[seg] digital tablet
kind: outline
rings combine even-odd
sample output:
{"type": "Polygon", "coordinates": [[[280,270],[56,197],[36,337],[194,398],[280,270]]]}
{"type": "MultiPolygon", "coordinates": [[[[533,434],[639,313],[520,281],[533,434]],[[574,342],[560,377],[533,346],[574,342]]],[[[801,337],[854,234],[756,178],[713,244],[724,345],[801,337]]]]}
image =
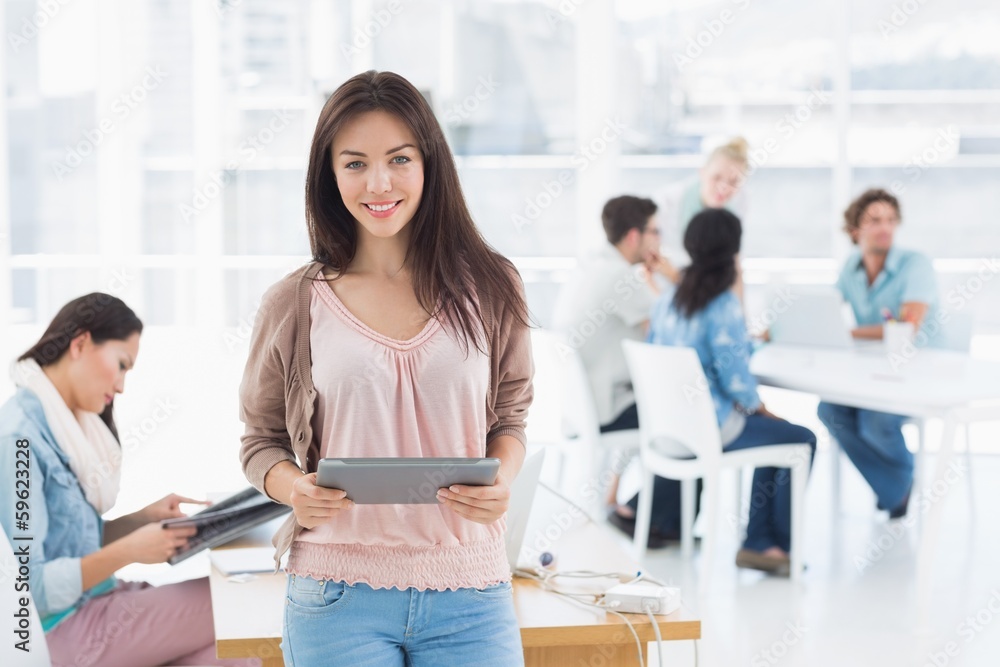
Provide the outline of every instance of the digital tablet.
{"type": "Polygon", "coordinates": [[[500,460],[496,458],[398,458],[323,458],[318,463],[317,484],[324,487],[345,490],[348,498],[358,504],[437,504],[437,490],[456,484],[486,486],[494,484],[499,470],[500,460]]]}

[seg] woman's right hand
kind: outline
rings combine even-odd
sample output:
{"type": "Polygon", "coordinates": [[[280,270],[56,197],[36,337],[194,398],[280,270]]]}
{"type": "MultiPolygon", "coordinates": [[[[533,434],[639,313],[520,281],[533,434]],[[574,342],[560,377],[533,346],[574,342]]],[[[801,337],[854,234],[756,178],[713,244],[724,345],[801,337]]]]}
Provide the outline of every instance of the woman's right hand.
{"type": "Polygon", "coordinates": [[[175,554],[179,548],[186,546],[188,539],[196,534],[196,528],[191,527],[164,528],[157,522],[144,525],[119,540],[126,549],[130,562],[148,564],[156,564],[165,562],[175,554]]]}
{"type": "Polygon", "coordinates": [[[292,485],[289,501],[297,521],[301,526],[307,529],[314,528],[326,522],[340,511],[354,506],[354,502],[346,498],[346,491],[321,487],[316,484],[317,473],[313,472],[300,476],[292,485]]]}

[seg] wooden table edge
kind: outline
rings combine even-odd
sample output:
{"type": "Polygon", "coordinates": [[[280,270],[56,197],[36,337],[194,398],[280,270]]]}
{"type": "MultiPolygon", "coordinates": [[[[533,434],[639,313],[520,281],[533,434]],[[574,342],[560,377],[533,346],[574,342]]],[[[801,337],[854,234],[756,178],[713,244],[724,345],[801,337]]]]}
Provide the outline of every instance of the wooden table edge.
{"type": "MultiPolygon", "coordinates": [[[[612,625],[576,627],[574,632],[568,632],[563,628],[556,629],[546,628],[521,628],[521,634],[523,648],[538,648],[560,646],[578,646],[634,643],[635,639],[625,624],[612,625]]],[[[683,621],[662,621],[658,623],[663,641],[701,639],[701,620],[685,620],[683,621]]],[[[652,627],[644,616],[632,619],[634,629],[642,642],[655,641],[656,637],[652,627]]]]}

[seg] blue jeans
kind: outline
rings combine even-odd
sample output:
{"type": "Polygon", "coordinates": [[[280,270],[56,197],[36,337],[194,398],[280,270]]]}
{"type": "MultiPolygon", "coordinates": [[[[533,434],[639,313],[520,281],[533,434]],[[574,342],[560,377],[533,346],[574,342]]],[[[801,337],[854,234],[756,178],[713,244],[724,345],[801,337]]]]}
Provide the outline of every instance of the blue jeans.
{"type": "Polygon", "coordinates": [[[879,509],[890,510],[900,507],[912,484],[914,471],[914,456],[907,448],[901,429],[905,417],[897,415],[820,402],[817,415],[877,495],[879,509]]]}
{"type": "MultiPolygon", "coordinates": [[[[790,469],[786,468],[770,467],[755,468],[751,492],[747,533],[743,547],[756,551],[763,551],[776,545],[786,552],[790,551],[791,503],[790,469]]],[[[725,452],[779,444],[797,444],[806,443],[811,446],[810,466],[815,453],[817,437],[807,428],[781,420],[755,414],[747,417],[745,427],[737,438],[724,448],[725,452]]]]}
{"type": "Polygon", "coordinates": [[[465,588],[452,591],[376,589],[362,583],[350,584],[289,575],[282,642],[283,659],[288,667],[403,667],[453,665],[493,667],[524,666],[519,624],[514,612],[511,583],[504,583],[484,589],[465,588]]]}

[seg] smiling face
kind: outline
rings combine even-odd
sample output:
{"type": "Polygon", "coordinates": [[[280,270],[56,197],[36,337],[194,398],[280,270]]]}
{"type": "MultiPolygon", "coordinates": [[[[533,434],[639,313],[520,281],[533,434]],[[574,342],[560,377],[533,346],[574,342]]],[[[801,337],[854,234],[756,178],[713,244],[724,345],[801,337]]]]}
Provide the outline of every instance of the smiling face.
{"type": "Polygon", "coordinates": [[[134,365],[138,352],[140,333],[134,333],[124,340],[109,340],[96,345],[88,332],[75,337],[67,351],[69,364],[67,368],[70,384],[68,404],[71,409],[100,413],[110,404],[115,395],[123,392],[125,375],[134,365]]]}
{"type": "Polygon", "coordinates": [[[869,253],[886,254],[891,249],[896,229],[900,222],[898,211],[887,201],[875,201],[868,205],[859,217],[857,230],[853,235],[862,252],[869,253]]]}
{"type": "Polygon", "coordinates": [[[424,182],[423,161],[414,136],[406,124],[394,115],[381,111],[372,111],[360,115],[345,123],[334,139],[332,150],[332,167],[344,205],[359,224],[359,232],[378,238],[390,238],[396,236],[412,219],[420,204],[424,182]]]}
{"type": "Polygon", "coordinates": [[[711,159],[701,170],[701,180],[700,194],[702,202],[705,206],[712,208],[721,208],[738,192],[743,180],[743,165],[725,156],[718,155],[711,159]]]}

